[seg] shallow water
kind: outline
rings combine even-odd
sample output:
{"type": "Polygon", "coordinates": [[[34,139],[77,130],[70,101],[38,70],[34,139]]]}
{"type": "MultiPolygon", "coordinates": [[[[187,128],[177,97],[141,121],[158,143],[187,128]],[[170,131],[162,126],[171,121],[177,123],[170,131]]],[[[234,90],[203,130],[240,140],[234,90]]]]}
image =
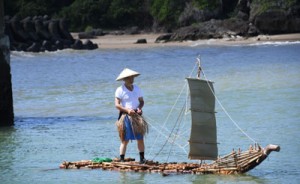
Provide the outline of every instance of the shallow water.
{"type": "MultiPolygon", "coordinates": [[[[110,50],[78,51],[65,50],[61,52],[33,54],[12,52],[11,61],[15,118],[15,126],[11,128],[0,128],[0,183],[114,183],[156,183],[161,182],[188,183],[297,183],[300,177],[298,154],[300,150],[299,136],[300,124],[300,76],[299,43],[278,43],[264,45],[171,47],[131,50],[110,50]],[[145,102],[144,113],[150,124],[150,132],[146,137],[146,158],[161,161],[188,161],[186,154],[188,150],[187,142],[190,129],[188,112],[177,133],[182,136],[173,144],[169,144],[157,155],[166,142],[165,137],[175,124],[186,97],[185,78],[189,76],[195,65],[196,57],[201,54],[202,66],[207,78],[213,81],[217,97],[232,118],[251,139],[244,135],[227,116],[219,104],[216,105],[218,131],[219,155],[225,155],[235,148],[247,149],[252,139],[264,146],[270,143],[281,145],[280,153],[271,153],[270,157],[253,170],[244,175],[230,176],[200,175],[173,175],[165,178],[158,174],[116,172],[97,170],[59,170],[59,165],[63,160],[73,161],[98,157],[118,157],[119,140],[114,123],[118,114],[114,106],[114,91],[121,83],[114,80],[124,67],[131,68],[143,74],[134,81],[143,89],[145,102]],[[163,123],[167,126],[167,131],[162,127],[163,123]]],[[[136,143],[129,143],[126,157],[138,158],[136,143]]]]}

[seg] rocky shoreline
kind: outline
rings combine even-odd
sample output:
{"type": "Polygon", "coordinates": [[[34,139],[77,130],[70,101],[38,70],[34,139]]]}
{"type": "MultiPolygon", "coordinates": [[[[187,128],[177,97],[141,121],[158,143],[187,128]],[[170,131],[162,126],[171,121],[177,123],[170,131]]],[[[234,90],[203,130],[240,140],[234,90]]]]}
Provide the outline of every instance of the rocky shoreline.
{"type": "Polygon", "coordinates": [[[255,34],[250,34],[251,26],[244,21],[240,20],[211,20],[197,25],[184,27],[177,30],[172,33],[153,33],[140,31],[136,26],[125,30],[104,31],[100,29],[96,29],[86,32],[73,33],[69,32],[66,20],[62,19],[52,19],[40,16],[21,20],[16,17],[10,19],[6,18],[5,25],[5,31],[10,39],[10,51],[17,51],[34,52],[55,51],[65,49],[70,49],[83,50],[81,49],[91,50],[99,48],[104,49],[132,49],[171,46],[184,46],[207,45],[221,45],[244,44],[250,44],[267,41],[269,42],[280,41],[300,41],[300,33],[288,34],[277,34],[271,35],[265,34],[255,31],[255,34]]]}
{"type": "Polygon", "coordinates": [[[89,40],[83,42],[79,39],[74,39],[70,33],[68,29],[68,25],[66,19],[52,19],[47,16],[43,16],[27,17],[24,19],[20,19],[17,15],[11,18],[7,16],[5,18],[5,34],[9,36],[10,42],[10,50],[14,51],[37,52],[52,51],[60,50],[70,48],[74,49],[79,50],[85,49],[90,50],[98,48],[98,45],[93,43],[89,40]]]}
{"type": "MultiPolygon", "coordinates": [[[[223,38],[213,39],[215,38],[207,39],[202,39],[191,41],[193,40],[179,41],[168,41],[166,42],[161,40],[160,38],[165,36],[168,37],[171,35],[168,33],[163,34],[153,33],[141,33],[137,34],[122,34],[120,35],[108,34],[101,36],[96,36],[90,39],[94,43],[99,45],[99,49],[143,49],[151,48],[170,47],[187,47],[202,46],[213,45],[217,46],[242,45],[261,44],[268,43],[283,42],[300,43],[300,33],[290,34],[266,35],[259,35],[251,37],[244,37],[238,36],[227,38],[223,38]],[[145,43],[137,44],[138,40],[145,40],[145,43]]],[[[74,38],[78,38],[80,33],[71,33],[74,38]]],[[[83,41],[86,39],[82,39],[83,41]]]]}
{"type": "Polygon", "coordinates": [[[260,40],[259,35],[271,35],[300,33],[300,3],[296,0],[291,0],[287,1],[283,0],[240,0],[236,1],[222,0],[223,1],[210,2],[211,7],[201,8],[198,7],[190,1],[186,3],[179,16],[175,21],[177,25],[172,27],[168,23],[159,21],[153,17],[152,24],[145,25],[141,28],[137,26],[127,26],[115,31],[105,31],[100,28],[96,28],[88,27],[90,31],[77,33],[76,37],[72,36],[68,30],[68,25],[66,19],[52,19],[47,16],[39,16],[29,17],[22,19],[16,16],[12,17],[5,17],[5,33],[10,37],[10,50],[34,52],[53,51],[67,48],[78,49],[95,49],[99,47],[103,47],[103,43],[99,43],[97,40],[103,37],[104,42],[107,37],[113,39],[123,37],[133,37],[137,38],[133,43],[148,46],[153,41],[141,36],[145,34],[152,35],[156,35],[154,43],[171,43],[168,45],[178,42],[196,41],[216,39],[225,40],[240,40],[255,39],[260,40]],[[97,43],[92,43],[95,39],[97,43]]]}

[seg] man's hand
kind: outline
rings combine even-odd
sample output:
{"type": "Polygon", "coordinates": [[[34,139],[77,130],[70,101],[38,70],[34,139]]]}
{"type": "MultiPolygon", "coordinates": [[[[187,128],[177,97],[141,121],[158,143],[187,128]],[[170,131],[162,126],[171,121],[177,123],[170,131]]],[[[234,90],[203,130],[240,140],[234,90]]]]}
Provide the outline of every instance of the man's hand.
{"type": "Polygon", "coordinates": [[[131,116],[134,115],[136,112],[132,109],[128,109],[127,113],[129,113],[127,114],[131,116]]]}
{"type": "Polygon", "coordinates": [[[137,113],[140,115],[142,115],[142,109],[138,108],[137,109],[137,113]]]}

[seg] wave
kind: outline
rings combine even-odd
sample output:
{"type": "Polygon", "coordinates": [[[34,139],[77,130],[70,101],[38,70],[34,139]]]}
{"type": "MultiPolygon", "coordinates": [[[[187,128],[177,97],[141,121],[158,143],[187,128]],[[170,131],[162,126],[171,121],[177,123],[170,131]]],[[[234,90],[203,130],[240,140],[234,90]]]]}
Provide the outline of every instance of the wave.
{"type": "Polygon", "coordinates": [[[272,45],[276,46],[283,45],[291,45],[300,44],[300,41],[269,41],[265,42],[258,42],[249,44],[247,45],[252,46],[267,45],[272,45]]]}
{"type": "Polygon", "coordinates": [[[232,42],[219,42],[215,40],[204,40],[206,41],[195,42],[194,44],[192,41],[190,47],[207,46],[216,46],[214,47],[231,46],[235,47],[238,46],[278,46],[291,45],[295,45],[300,44],[300,41],[263,41],[252,43],[243,42],[236,41],[236,43],[232,42]]]}
{"type": "Polygon", "coordinates": [[[116,118],[112,116],[71,116],[45,117],[32,117],[18,116],[16,117],[15,118],[15,124],[19,125],[22,124],[44,124],[63,123],[72,123],[85,122],[109,120],[113,120],[116,118]]]}
{"type": "Polygon", "coordinates": [[[74,53],[81,53],[85,51],[83,50],[66,49],[64,49],[62,50],[53,51],[49,52],[51,51],[39,52],[35,53],[33,52],[17,51],[11,51],[11,56],[12,58],[17,57],[15,58],[25,57],[30,58],[43,55],[44,56],[50,55],[48,56],[55,55],[67,54],[74,53]]]}

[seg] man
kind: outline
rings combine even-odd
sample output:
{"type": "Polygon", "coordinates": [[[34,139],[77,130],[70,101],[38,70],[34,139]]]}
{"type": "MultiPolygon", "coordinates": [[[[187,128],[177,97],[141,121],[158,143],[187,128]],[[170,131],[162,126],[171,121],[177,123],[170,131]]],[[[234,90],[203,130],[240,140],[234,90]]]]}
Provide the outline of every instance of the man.
{"type": "Polygon", "coordinates": [[[148,128],[147,124],[141,115],[142,115],[142,110],[144,103],[142,92],[138,86],[134,84],[134,78],[140,75],[138,72],[125,68],[116,79],[118,81],[123,80],[124,84],[117,88],[115,94],[115,106],[120,112],[119,118],[116,124],[118,128],[119,134],[121,140],[120,151],[120,161],[124,162],[126,151],[127,146],[130,140],[137,140],[137,146],[139,151],[140,157],[140,163],[145,163],[144,153],[145,149],[143,137],[144,137],[144,134],[148,132],[148,128]]]}

